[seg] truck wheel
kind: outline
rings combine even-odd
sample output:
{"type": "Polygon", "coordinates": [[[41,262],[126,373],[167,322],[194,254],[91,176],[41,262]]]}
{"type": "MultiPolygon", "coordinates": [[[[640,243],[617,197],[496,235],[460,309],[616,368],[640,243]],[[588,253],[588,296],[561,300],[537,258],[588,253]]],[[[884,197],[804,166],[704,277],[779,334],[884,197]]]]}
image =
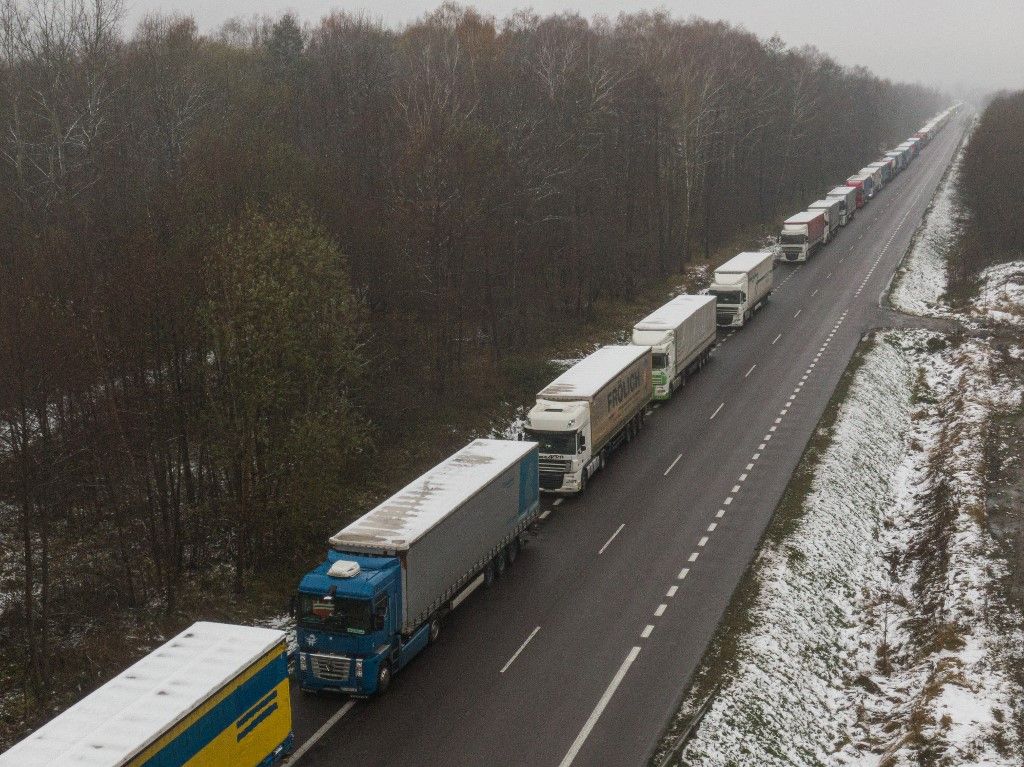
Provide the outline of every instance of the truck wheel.
{"type": "Polygon", "coordinates": [[[520,542],[517,536],[507,547],[507,560],[509,565],[513,564],[517,558],[520,550],[520,542]]]}
{"type": "Polygon", "coordinates": [[[377,676],[377,688],[375,694],[377,695],[381,695],[385,693],[391,684],[392,676],[391,668],[389,663],[385,661],[380,664],[377,676]]]}
{"type": "Polygon", "coordinates": [[[496,578],[494,563],[493,560],[487,564],[484,570],[484,581],[483,583],[485,587],[491,587],[496,578]]]}
{"type": "Polygon", "coordinates": [[[428,644],[434,644],[437,640],[441,632],[441,623],[440,618],[435,618],[430,621],[428,640],[428,644]]]}
{"type": "Polygon", "coordinates": [[[494,568],[496,577],[500,577],[506,570],[507,562],[505,551],[503,548],[494,559],[494,568]]]}

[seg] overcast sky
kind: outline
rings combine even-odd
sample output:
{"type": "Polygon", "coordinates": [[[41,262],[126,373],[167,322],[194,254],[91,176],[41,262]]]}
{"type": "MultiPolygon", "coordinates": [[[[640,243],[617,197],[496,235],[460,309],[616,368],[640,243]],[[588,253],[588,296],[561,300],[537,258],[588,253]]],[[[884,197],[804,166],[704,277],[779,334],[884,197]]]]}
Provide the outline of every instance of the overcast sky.
{"type": "MultiPolygon", "coordinates": [[[[923,82],[957,90],[972,88],[1024,88],[1024,0],[720,0],[536,0],[522,3],[497,0],[477,0],[463,3],[499,17],[518,7],[531,7],[540,14],[572,9],[586,16],[601,14],[613,17],[621,11],[663,8],[679,17],[700,16],[731,21],[765,37],[777,32],[789,45],[813,44],[843,63],[864,65],[881,75],[897,79],[923,82]]],[[[150,10],[175,11],[193,15],[203,30],[210,30],[232,16],[259,14],[277,15],[291,9],[306,21],[315,21],[332,9],[365,10],[393,24],[414,20],[441,3],[420,0],[196,0],[128,0],[130,26],[150,10]]]]}

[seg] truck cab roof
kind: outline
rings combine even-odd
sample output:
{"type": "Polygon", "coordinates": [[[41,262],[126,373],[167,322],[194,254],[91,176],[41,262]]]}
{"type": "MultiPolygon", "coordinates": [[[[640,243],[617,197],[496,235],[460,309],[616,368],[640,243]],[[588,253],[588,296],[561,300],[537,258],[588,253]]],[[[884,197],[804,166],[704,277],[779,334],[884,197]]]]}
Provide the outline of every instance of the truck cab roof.
{"type": "Polygon", "coordinates": [[[588,410],[583,402],[567,402],[547,400],[539,400],[530,411],[526,420],[530,427],[539,431],[561,432],[577,430],[586,421],[588,410]]]}
{"type": "Polygon", "coordinates": [[[331,587],[335,587],[346,596],[370,599],[391,575],[399,570],[401,564],[397,558],[388,556],[374,556],[329,550],[325,561],[304,576],[299,585],[299,592],[321,595],[328,593],[331,587]],[[359,565],[358,573],[350,577],[334,577],[327,573],[337,562],[350,561],[359,565]]]}

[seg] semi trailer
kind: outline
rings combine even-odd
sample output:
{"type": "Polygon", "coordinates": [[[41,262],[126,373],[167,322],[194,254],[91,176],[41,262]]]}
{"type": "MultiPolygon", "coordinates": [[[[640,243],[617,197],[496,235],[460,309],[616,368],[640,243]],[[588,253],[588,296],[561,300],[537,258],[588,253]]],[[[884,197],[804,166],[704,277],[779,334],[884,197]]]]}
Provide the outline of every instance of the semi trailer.
{"type": "Polygon", "coordinates": [[[844,226],[851,222],[855,214],[857,208],[858,188],[851,186],[840,186],[829,191],[826,197],[827,200],[836,199],[840,200],[841,204],[841,224],[844,226]]]}
{"type": "Polygon", "coordinates": [[[304,692],[338,692],[364,698],[387,690],[395,673],[438,637],[444,617],[482,583],[489,583],[517,558],[527,529],[539,512],[538,444],[526,441],[477,439],[332,536],[325,561],[302,578],[294,601],[299,685],[304,692]]]}
{"type": "Polygon", "coordinates": [[[869,164],[867,167],[875,169],[880,172],[883,186],[889,185],[895,176],[893,161],[887,159],[869,164]]]}
{"type": "Polygon", "coordinates": [[[653,398],[652,357],[650,346],[614,345],[600,348],[565,372],[538,393],[535,406],[528,413],[525,431],[526,437],[540,443],[540,486],[543,491],[565,494],[583,492],[589,479],[604,466],[609,455],[622,444],[631,440],[643,425],[647,407],[653,398]]]}
{"type": "Polygon", "coordinates": [[[784,223],[780,238],[783,259],[790,262],[800,262],[805,261],[826,241],[827,229],[824,212],[817,210],[813,211],[804,211],[788,218],[784,223]]]}
{"type": "Polygon", "coordinates": [[[741,327],[767,300],[772,290],[774,261],[774,256],[770,251],[740,253],[717,268],[708,293],[717,298],[716,312],[717,325],[727,327],[741,327]]]}
{"type": "Polygon", "coordinates": [[[835,234],[843,223],[843,212],[844,200],[832,197],[820,200],[811,204],[808,209],[809,212],[818,211],[824,212],[826,226],[823,244],[826,244],[835,234]]]}
{"type": "Polygon", "coordinates": [[[852,186],[858,189],[857,207],[862,209],[867,202],[873,198],[875,191],[874,177],[870,175],[854,175],[846,180],[846,185],[852,186]]]}
{"type": "Polygon", "coordinates": [[[653,392],[654,399],[667,400],[687,377],[706,362],[716,341],[716,298],[709,295],[679,295],[636,324],[633,329],[632,344],[651,347],[653,392]]]}
{"type": "Polygon", "coordinates": [[[1,767],[58,767],[62,765],[81,765],[91,767],[224,767],[267,767],[286,757],[293,743],[286,637],[283,631],[199,621],[167,642],[0,755],[1,767]]]}
{"type": "Polygon", "coordinates": [[[872,195],[873,196],[880,192],[884,187],[884,183],[881,169],[877,167],[866,166],[858,172],[858,175],[871,177],[874,185],[872,195]]]}

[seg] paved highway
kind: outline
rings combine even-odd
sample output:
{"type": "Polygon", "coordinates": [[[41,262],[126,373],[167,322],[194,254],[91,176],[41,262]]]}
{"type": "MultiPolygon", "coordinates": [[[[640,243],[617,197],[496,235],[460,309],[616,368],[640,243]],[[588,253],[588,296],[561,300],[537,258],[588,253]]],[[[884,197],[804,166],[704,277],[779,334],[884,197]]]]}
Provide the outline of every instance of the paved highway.
{"type": "Polygon", "coordinates": [[[776,267],[773,298],[745,329],[726,336],[710,362],[672,401],[657,408],[638,439],[620,451],[581,497],[553,505],[519,560],[490,590],[475,593],[447,620],[441,640],[400,672],[386,696],[366,702],[296,696],[297,763],[303,767],[335,764],[569,767],[642,765],[647,761],[713,634],[753,554],[805,446],[862,335],[883,318],[878,299],[910,242],[963,132],[964,116],[952,121],[919,158],[806,265],[776,267]]]}

